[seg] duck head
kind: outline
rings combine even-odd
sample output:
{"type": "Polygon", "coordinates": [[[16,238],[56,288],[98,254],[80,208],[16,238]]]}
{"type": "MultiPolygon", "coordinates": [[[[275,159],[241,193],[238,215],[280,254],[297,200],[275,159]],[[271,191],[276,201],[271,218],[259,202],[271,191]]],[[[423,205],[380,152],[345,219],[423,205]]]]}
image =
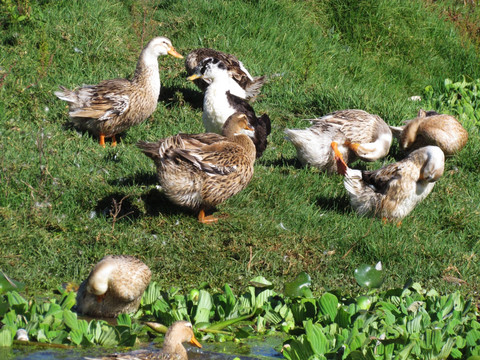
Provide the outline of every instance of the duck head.
{"type": "Polygon", "coordinates": [[[211,83],[215,78],[223,76],[229,77],[227,68],[225,64],[220,60],[212,57],[208,57],[199,62],[197,66],[195,67],[193,75],[190,76],[186,79],[192,81],[201,78],[206,80],[211,83]]]}
{"type": "Polygon", "coordinates": [[[171,42],[168,38],[164,37],[155,37],[146,45],[145,51],[149,54],[155,57],[162,55],[171,55],[178,58],[183,58],[183,56],[176,51],[171,42]]]}
{"type": "Polygon", "coordinates": [[[416,150],[421,153],[424,160],[424,164],[421,169],[420,175],[420,179],[429,182],[434,182],[438,180],[443,174],[444,170],[445,156],[443,152],[439,147],[435,146],[427,146],[416,150]]]}

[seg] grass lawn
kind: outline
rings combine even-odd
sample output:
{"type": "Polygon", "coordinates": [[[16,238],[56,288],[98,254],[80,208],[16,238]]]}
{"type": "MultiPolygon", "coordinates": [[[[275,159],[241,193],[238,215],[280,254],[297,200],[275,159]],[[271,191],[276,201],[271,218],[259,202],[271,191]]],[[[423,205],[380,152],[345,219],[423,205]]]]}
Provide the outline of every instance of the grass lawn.
{"type": "MultiPolygon", "coordinates": [[[[480,22],[479,11],[463,5],[463,1],[381,0],[273,1],[169,0],[87,1],[11,0],[0,6],[0,269],[13,278],[25,282],[32,293],[48,293],[64,281],[82,281],[97,261],[107,254],[129,254],[139,257],[152,268],[153,279],[163,286],[193,287],[205,281],[215,288],[229,282],[239,292],[253,276],[263,275],[280,289],[301,270],[311,274],[315,292],[336,288],[359,292],[352,273],[361,263],[374,264],[381,260],[386,271],[385,287],[401,286],[409,277],[440,292],[458,290],[473,296],[480,285],[480,190],[479,186],[480,140],[477,123],[471,118],[463,122],[469,133],[469,143],[457,156],[447,159],[445,172],[431,194],[398,226],[358,215],[352,210],[340,176],[331,176],[300,165],[295,158],[295,150],[282,134],[285,127],[308,127],[306,119],[341,109],[358,108],[380,115],[388,124],[396,125],[415,116],[422,103],[409,101],[409,96],[420,95],[428,84],[437,89],[445,79],[480,79],[479,38],[469,37],[468,20],[460,27],[451,21],[456,11],[480,22]],[[180,132],[202,132],[202,94],[186,78],[183,61],[172,57],[159,57],[162,87],[158,109],[147,121],[125,132],[116,148],[99,146],[96,139],[68,127],[67,106],[52,94],[61,85],[71,88],[111,78],[132,76],[140,50],[153,36],[166,35],[183,56],[197,47],[210,47],[237,55],[253,75],[267,75],[268,80],[254,106],[257,114],[268,113],[273,126],[269,147],[255,166],[254,178],[245,190],[218,207],[218,214],[229,214],[215,226],[199,225],[195,215],[174,207],[156,187],[155,166],[134,144],[139,140],[151,141],[180,132]],[[462,280],[461,286],[451,280],[451,276],[462,280]],[[23,5],[9,9],[8,3],[23,5]]],[[[375,163],[356,162],[352,167],[374,169],[404,157],[395,142],[388,157],[375,163]]]]}

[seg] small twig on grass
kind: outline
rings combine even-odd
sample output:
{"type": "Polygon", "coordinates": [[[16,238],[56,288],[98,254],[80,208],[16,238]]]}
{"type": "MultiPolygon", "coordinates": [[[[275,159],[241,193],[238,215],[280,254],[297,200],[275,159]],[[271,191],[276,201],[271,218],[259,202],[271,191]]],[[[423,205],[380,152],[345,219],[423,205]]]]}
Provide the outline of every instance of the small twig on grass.
{"type": "Polygon", "coordinates": [[[127,213],[120,216],[117,216],[121,213],[122,205],[123,201],[129,197],[131,196],[129,195],[125,195],[118,203],[116,199],[112,199],[113,207],[112,211],[111,209],[110,212],[111,217],[112,215],[112,232],[114,231],[115,225],[117,221],[133,213],[133,211],[131,211],[127,213]]]}
{"type": "Polygon", "coordinates": [[[249,261],[247,265],[247,271],[250,271],[251,265],[253,258],[253,251],[252,246],[249,246],[249,250],[250,256],[249,261]]]}
{"type": "Polygon", "coordinates": [[[372,218],[370,224],[370,226],[365,234],[356,241],[353,244],[347,252],[343,255],[341,259],[345,259],[353,249],[358,243],[361,240],[367,236],[370,232],[370,230],[374,220],[374,218],[372,218]]]}

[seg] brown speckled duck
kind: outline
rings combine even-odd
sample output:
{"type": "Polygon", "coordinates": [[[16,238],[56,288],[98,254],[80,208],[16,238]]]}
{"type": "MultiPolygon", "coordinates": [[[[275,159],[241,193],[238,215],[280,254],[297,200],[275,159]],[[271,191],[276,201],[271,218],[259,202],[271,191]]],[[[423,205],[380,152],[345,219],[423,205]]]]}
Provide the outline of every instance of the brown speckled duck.
{"type": "MultiPolygon", "coordinates": [[[[209,48],[199,48],[191,52],[186,56],[185,65],[187,73],[189,76],[194,74],[196,66],[205,58],[210,58],[217,59],[223,62],[226,66],[230,77],[236,81],[245,92],[244,99],[254,99],[259,93],[265,81],[265,76],[256,77],[252,77],[241,61],[240,61],[233,55],[225,53],[209,48]]],[[[208,79],[200,78],[193,81],[202,91],[205,91],[211,81],[208,79]]]]}
{"type": "Polygon", "coordinates": [[[460,151],[465,145],[468,139],[468,133],[456,118],[450,115],[444,114],[440,114],[434,111],[426,111],[420,109],[416,118],[406,121],[406,125],[398,127],[390,127],[395,137],[399,139],[400,145],[403,150],[411,151],[427,145],[434,145],[440,147],[447,156],[452,155],[460,151]]]}
{"type": "Polygon", "coordinates": [[[255,146],[249,137],[240,132],[244,129],[250,129],[245,114],[235,113],[225,123],[222,132],[223,136],[214,133],[194,134],[179,134],[154,143],[140,142],[136,145],[148,156],[153,159],[156,165],[159,182],[167,197],[175,204],[199,211],[198,220],[203,223],[210,223],[218,221],[218,219],[205,213],[245,188],[253,176],[255,156],[255,146]]]}
{"type": "Polygon", "coordinates": [[[443,152],[438,146],[428,146],[415,150],[402,160],[374,171],[363,171],[351,169],[344,162],[335,142],[331,143],[338,165],[339,173],[345,176],[344,185],[350,196],[351,204],[360,215],[371,215],[383,218],[384,220],[399,221],[409,214],[432,190],[436,182],[443,174],[445,157],[443,152]]]}
{"type": "Polygon", "coordinates": [[[362,110],[349,109],[334,112],[317,119],[311,120],[312,126],[306,129],[285,129],[286,138],[291,141],[297,150],[297,157],[303,165],[307,164],[332,173],[337,171],[337,164],[334,158],[334,153],[330,146],[332,142],[336,142],[344,160],[347,164],[358,158],[368,161],[374,161],[388,155],[392,140],[392,134],[387,124],[378,116],[362,110]]]}
{"type": "Polygon", "coordinates": [[[193,331],[191,323],[186,321],[175,321],[168,329],[166,334],[162,350],[158,352],[141,350],[130,353],[119,353],[97,358],[85,358],[91,360],[106,360],[110,359],[131,360],[188,360],[188,354],[182,343],[188,342],[197,347],[201,348],[202,346],[195,337],[193,331]]]}
{"type": "Polygon", "coordinates": [[[143,294],[151,279],[151,272],[148,266],[133,256],[123,255],[108,255],[98,262],[87,278],[80,286],[77,295],[77,312],[81,314],[96,317],[115,317],[122,313],[128,313],[135,312],[138,308],[143,294]]]}
{"type": "Polygon", "coordinates": [[[155,111],[161,87],[157,56],[170,54],[175,57],[183,58],[173,47],[170,40],[164,37],[156,37],[149,42],[143,50],[140,55],[134,75],[131,80],[121,79],[105,80],[96,85],[85,85],[76,90],[72,91],[60,85],[61,91],[54,92],[57,97],[69,103],[69,115],[74,125],[82,130],[86,130],[98,137],[100,145],[105,146],[105,138],[112,137],[112,146],[116,145],[115,135],[145,120],[155,111]]]}

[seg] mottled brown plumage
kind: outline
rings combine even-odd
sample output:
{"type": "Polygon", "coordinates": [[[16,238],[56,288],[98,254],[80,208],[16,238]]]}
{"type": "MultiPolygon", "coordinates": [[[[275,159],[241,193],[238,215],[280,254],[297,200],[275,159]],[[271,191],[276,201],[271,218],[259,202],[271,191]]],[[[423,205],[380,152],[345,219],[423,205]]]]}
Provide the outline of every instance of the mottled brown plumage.
{"type": "MultiPolygon", "coordinates": [[[[241,61],[240,61],[233,55],[225,53],[209,48],[199,48],[189,53],[186,57],[185,65],[188,76],[194,74],[196,66],[205,58],[213,58],[221,61],[226,65],[229,75],[246,91],[246,99],[254,99],[259,94],[262,87],[266,80],[265,76],[256,77],[252,77],[241,61]]],[[[210,83],[208,79],[199,78],[193,81],[204,92],[210,83]]]]}
{"type": "Polygon", "coordinates": [[[165,337],[163,347],[161,351],[151,351],[141,350],[129,353],[119,353],[97,358],[85,358],[91,360],[107,360],[111,359],[128,360],[188,360],[188,354],[182,343],[189,342],[193,345],[200,348],[202,347],[195,337],[193,331],[191,323],[186,321],[176,321],[169,327],[165,337]]]}
{"type": "Polygon", "coordinates": [[[162,37],[156,37],[149,42],[140,55],[134,75],[131,80],[119,79],[105,80],[96,85],[86,85],[76,90],[72,91],[60,85],[61,91],[54,92],[57,97],[69,103],[69,115],[74,125],[81,130],[86,130],[98,137],[103,147],[105,138],[113,137],[112,145],[116,145],[115,135],[145,120],[155,111],[161,87],[157,56],[169,54],[176,57],[183,58],[180,54],[175,51],[169,39],[162,37]]]}
{"type": "Polygon", "coordinates": [[[350,109],[335,112],[316,119],[311,120],[312,126],[306,129],[285,129],[286,138],[291,141],[297,150],[297,158],[305,165],[310,165],[329,172],[337,172],[337,166],[331,146],[332,140],[338,144],[338,148],[347,164],[358,158],[368,161],[374,161],[387,155],[392,141],[392,134],[388,126],[379,116],[368,113],[362,110],[350,109]]]}
{"type": "Polygon", "coordinates": [[[126,255],[108,255],[98,262],[85,281],[81,284],[77,294],[77,313],[97,317],[115,317],[122,313],[130,313],[137,310],[144,292],[150,282],[151,274],[149,267],[135,257],[126,255]]]}
{"type": "MultiPolygon", "coordinates": [[[[341,153],[335,150],[338,167],[345,176],[344,185],[350,196],[351,204],[360,215],[372,215],[386,219],[399,221],[410,213],[432,190],[437,180],[443,175],[444,167],[444,153],[438,146],[427,146],[411,152],[405,159],[374,171],[363,171],[351,169],[343,162],[341,153]]],[[[331,147],[335,149],[335,143],[332,143],[331,147]]]]}
{"type": "Polygon", "coordinates": [[[203,134],[179,134],[154,143],[140,142],[137,145],[145,154],[153,159],[157,167],[157,173],[160,184],[167,197],[176,204],[199,212],[199,222],[214,222],[218,220],[210,216],[205,218],[205,211],[208,211],[245,188],[253,176],[253,167],[255,159],[255,147],[252,141],[248,136],[241,133],[242,129],[250,129],[245,115],[236,113],[229,118],[223,128],[223,136],[211,133],[203,134]]]}
{"type": "Polygon", "coordinates": [[[434,145],[440,147],[446,155],[453,155],[461,150],[465,145],[468,139],[468,133],[454,116],[445,114],[441,114],[431,111],[427,112],[420,109],[416,118],[406,121],[406,125],[398,127],[390,127],[393,133],[399,140],[401,148],[405,150],[411,151],[427,145],[434,145]]]}

